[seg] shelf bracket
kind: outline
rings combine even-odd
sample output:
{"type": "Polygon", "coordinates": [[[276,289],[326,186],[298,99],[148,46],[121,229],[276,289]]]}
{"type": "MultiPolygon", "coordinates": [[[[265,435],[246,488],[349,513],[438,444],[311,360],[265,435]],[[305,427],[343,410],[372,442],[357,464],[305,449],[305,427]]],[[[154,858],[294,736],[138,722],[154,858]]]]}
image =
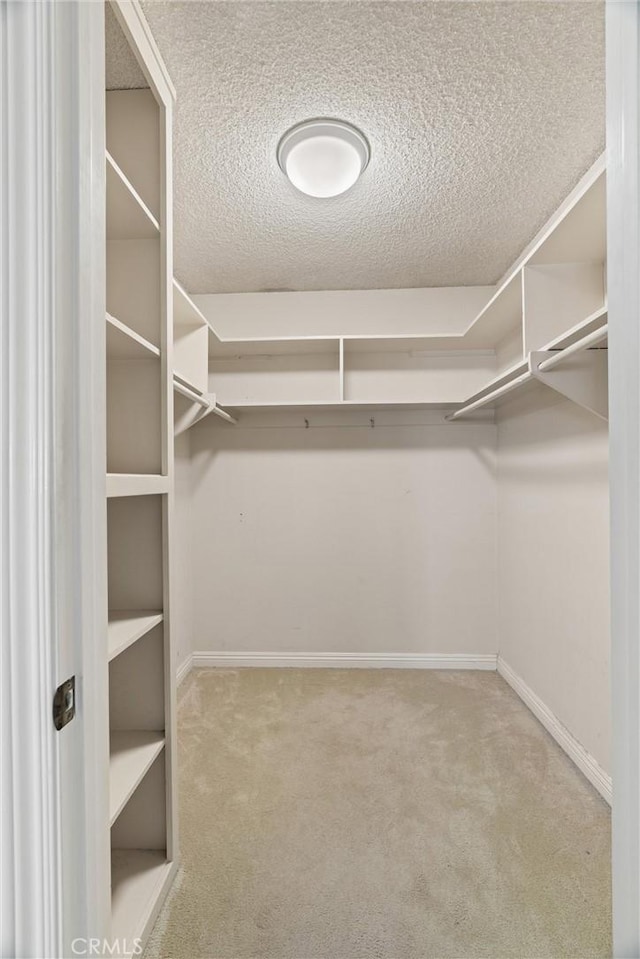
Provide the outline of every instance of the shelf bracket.
{"type": "Polygon", "coordinates": [[[540,366],[548,360],[557,356],[557,351],[535,351],[529,354],[529,372],[540,382],[603,419],[608,420],[608,351],[604,349],[588,349],[566,357],[561,363],[547,370],[540,370],[540,366]]]}

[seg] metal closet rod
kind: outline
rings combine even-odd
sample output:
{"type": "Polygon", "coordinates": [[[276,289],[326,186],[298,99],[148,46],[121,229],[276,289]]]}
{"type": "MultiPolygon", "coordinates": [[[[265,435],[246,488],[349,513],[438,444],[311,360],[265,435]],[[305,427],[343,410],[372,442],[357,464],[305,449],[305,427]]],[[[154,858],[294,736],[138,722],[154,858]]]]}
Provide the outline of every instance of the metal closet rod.
{"type": "MultiPolygon", "coordinates": [[[[551,369],[569,357],[594,345],[606,338],[608,334],[608,323],[580,339],[544,360],[536,369],[540,372],[551,369]]],[[[534,378],[534,373],[527,371],[458,410],[446,418],[451,421],[463,415],[467,414],[508,393],[534,378]]]]}
{"type": "Polygon", "coordinates": [[[608,323],[604,326],[563,349],[557,351],[556,355],[549,357],[539,364],[538,369],[541,372],[551,369],[567,358],[600,342],[608,336],[608,323]]]}
{"type": "Polygon", "coordinates": [[[489,393],[456,411],[447,418],[451,421],[465,414],[469,413],[495,399],[510,392],[533,378],[533,374],[528,371],[525,372],[502,386],[497,388],[489,393]]]}

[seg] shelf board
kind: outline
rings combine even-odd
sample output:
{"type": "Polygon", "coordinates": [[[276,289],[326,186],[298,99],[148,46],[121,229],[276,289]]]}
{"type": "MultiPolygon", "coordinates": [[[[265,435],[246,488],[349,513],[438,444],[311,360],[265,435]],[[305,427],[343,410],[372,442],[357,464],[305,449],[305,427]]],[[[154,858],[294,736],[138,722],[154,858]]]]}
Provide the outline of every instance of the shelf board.
{"type": "Polygon", "coordinates": [[[174,326],[178,326],[190,328],[206,327],[210,328],[207,320],[178,281],[173,277],[173,318],[174,326]]]}
{"type": "Polygon", "coordinates": [[[163,611],[151,610],[110,610],[108,620],[108,657],[110,661],[163,621],[163,611]]]}
{"type": "Polygon", "coordinates": [[[296,411],[330,411],[345,410],[356,411],[405,409],[406,410],[429,410],[450,409],[463,401],[430,402],[410,401],[396,402],[385,400],[377,402],[352,400],[330,401],[322,400],[304,401],[297,400],[293,401],[281,401],[231,402],[224,405],[235,411],[270,411],[285,410],[289,412],[296,411]]]}
{"type": "Polygon", "coordinates": [[[133,359],[160,358],[160,349],[113,316],[107,313],[106,317],[107,329],[107,355],[114,358],[133,359]]]}
{"type": "Polygon", "coordinates": [[[169,493],[169,481],[167,476],[152,474],[141,474],[107,473],[107,498],[169,493]]]}
{"type": "Polygon", "coordinates": [[[468,348],[480,348],[487,347],[494,348],[506,337],[518,329],[522,330],[523,319],[522,296],[522,278],[521,273],[517,272],[501,285],[475,319],[464,335],[463,339],[464,345],[468,348]]]}
{"type": "Polygon", "coordinates": [[[111,936],[122,943],[126,942],[133,949],[135,940],[144,938],[156,916],[177,865],[166,859],[166,853],[162,850],[113,849],[111,853],[111,936]]]}
{"type": "Polygon", "coordinates": [[[160,228],[158,222],[122,171],[107,151],[106,154],[107,205],[107,240],[124,240],[154,238],[159,236],[160,228]]]}
{"type": "Polygon", "coordinates": [[[115,821],[152,764],[164,747],[165,739],[163,732],[143,730],[112,730],[110,734],[110,826],[115,821]]]}
{"type": "Polygon", "coordinates": [[[214,359],[235,359],[250,356],[270,356],[301,355],[334,353],[338,355],[340,337],[334,336],[316,336],[314,337],[294,337],[224,339],[210,337],[209,344],[209,356],[214,359]]]}

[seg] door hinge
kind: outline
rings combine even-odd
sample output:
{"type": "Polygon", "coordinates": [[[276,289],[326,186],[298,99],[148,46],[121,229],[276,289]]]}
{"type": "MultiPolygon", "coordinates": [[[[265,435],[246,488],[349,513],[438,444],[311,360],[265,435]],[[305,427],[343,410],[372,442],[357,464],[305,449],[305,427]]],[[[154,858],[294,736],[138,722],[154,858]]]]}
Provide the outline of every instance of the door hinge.
{"type": "Polygon", "coordinates": [[[56,690],[53,701],[53,719],[56,730],[60,730],[74,718],[75,714],[75,676],[72,676],[60,685],[56,690]]]}

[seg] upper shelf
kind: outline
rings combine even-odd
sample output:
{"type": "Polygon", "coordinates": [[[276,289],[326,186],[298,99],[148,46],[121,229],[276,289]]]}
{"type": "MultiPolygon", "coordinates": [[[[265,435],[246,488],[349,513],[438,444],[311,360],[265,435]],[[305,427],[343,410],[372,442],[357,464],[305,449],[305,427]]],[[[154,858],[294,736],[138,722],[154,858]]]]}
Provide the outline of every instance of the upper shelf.
{"type": "Polygon", "coordinates": [[[209,327],[208,322],[202,313],[178,281],[173,277],[173,319],[174,325],[188,327],[209,327]]]}
{"type": "Polygon", "coordinates": [[[106,156],[107,201],[107,240],[128,240],[153,238],[158,237],[160,229],[159,223],[108,152],[106,156]]]}

